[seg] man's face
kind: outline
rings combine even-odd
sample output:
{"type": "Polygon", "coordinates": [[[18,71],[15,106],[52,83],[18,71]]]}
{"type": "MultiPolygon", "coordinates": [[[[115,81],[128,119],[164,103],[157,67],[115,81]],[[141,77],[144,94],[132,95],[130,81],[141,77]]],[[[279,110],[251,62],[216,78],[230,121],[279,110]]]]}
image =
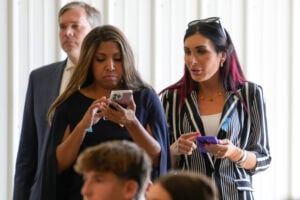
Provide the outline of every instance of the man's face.
{"type": "Polygon", "coordinates": [[[75,8],[77,9],[72,9],[65,12],[59,19],[59,26],[60,30],[59,33],[60,41],[62,49],[66,52],[68,56],[72,61],[72,62],[76,62],[79,58],[81,45],[84,38],[89,32],[93,27],[91,26],[87,20],[86,15],[84,8],[75,8]]]}
{"type": "Polygon", "coordinates": [[[84,180],[84,184],[82,187],[81,192],[82,196],[83,194],[84,200],[123,200],[132,199],[134,194],[130,193],[128,195],[127,183],[128,182],[121,179],[114,174],[109,172],[101,172],[103,173],[93,171],[89,171],[84,173],[83,174],[84,180]]]}

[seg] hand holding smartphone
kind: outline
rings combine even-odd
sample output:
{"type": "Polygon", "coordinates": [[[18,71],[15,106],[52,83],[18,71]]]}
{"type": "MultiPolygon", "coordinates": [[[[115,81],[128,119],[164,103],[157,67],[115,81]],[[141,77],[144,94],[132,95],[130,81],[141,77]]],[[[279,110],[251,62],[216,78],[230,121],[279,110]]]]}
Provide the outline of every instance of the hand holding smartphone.
{"type": "Polygon", "coordinates": [[[132,90],[112,90],[110,95],[110,99],[115,102],[116,102],[122,106],[125,107],[130,103],[130,101],[132,94],[132,90]]]}
{"type": "Polygon", "coordinates": [[[205,144],[218,144],[218,140],[216,136],[200,136],[196,138],[196,143],[198,147],[202,153],[207,153],[207,151],[205,147],[204,148],[205,144]]]}

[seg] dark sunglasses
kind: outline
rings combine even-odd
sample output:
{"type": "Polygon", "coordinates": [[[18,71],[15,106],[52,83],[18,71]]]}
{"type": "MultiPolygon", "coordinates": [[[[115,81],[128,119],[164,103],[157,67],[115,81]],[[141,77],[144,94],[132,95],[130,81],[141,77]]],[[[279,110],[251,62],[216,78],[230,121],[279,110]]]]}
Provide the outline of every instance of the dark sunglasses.
{"type": "Polygon", "coordinates": [[[210,17],[210,18],[195,20],[188,23],[188,27],[192,26],[197,25],[200,23],[217,23],[219,24],[226,39],[227,39],[226,33],[224,27],[223,27],[219,17],[210,17]]]}

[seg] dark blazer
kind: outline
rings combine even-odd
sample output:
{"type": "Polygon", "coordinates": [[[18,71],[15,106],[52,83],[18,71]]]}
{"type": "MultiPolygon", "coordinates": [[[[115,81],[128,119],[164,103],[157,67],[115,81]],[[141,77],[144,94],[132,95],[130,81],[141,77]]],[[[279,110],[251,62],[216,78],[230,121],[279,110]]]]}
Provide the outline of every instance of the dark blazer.
{"type": "Polygon", "coordinates": [[[35,189],[36,180],[38,179],[37,172],[41,162],[44,149],[44,143],[46,136],[49,132],[49,126],[47,120],[47,115],[48,109],[51,104],[59,94],[61,80],[64,68],[67,60],[62,61],[38,68],[31,72],[29,80],[24,108],[23,119],[18,152],[17,156],[14,181],[13,200],[27,200],[31,196],[33,200],[36,192],[40,192],[35,189]]]}

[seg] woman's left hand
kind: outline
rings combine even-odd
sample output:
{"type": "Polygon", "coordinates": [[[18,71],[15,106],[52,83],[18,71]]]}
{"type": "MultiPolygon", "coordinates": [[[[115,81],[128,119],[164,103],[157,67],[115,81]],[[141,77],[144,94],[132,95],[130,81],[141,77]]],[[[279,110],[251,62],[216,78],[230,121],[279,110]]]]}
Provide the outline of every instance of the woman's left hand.
{"type": "Polygon", "coordinates": [[[216,157],[218,158],[222,158],[229,157],[235,154],[237,148],[230,140],[226,139],[217,140],[219,141],[218,144],[207,144],[206,143],[205,148],[216,157]]]}
{"type": "Polygon", "coordinates": [[[135,120],[135,115],[136,105],[133,99],[133,97],[131,97],[130,103],[125,107],[124,107],[113,101],[109,99],[107,99],[107,103],[106,104],[102,104],[101,107],[102,114],[105,118],[118,124],[122,126],[127,126],[125,125],[129,124],[135,120]]]}

